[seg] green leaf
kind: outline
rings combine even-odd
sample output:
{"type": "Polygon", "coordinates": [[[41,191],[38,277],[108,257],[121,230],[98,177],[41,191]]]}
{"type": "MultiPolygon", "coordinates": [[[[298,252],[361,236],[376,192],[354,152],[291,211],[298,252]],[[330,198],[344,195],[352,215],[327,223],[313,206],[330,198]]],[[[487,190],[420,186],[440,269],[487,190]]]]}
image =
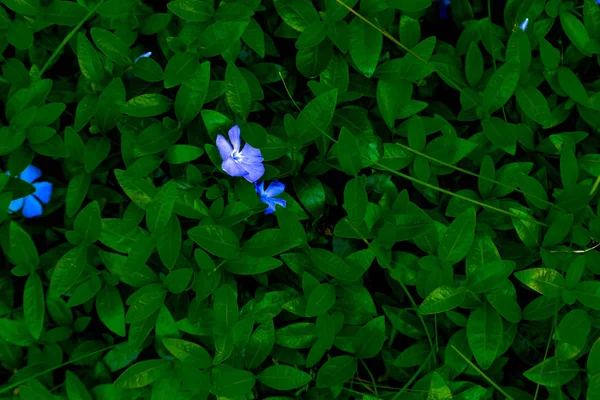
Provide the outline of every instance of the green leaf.
{"type": "Polygon", "coordinates": [[[551,297],[559,297],[564,289],[565,283],[563,276],[556,270],[545,268],[532,268],[515,272],[515,277],[521,281],[525,285],[541,294],[551,297]]]}
{"type": "Polygon", "coordinates": [[[239,240],[233,232],[227,228],[216,225],[200,225],[194,228],[193,228],[188,231],[188,236],[201,247],[208,252],[216,256],[227,259],[234,259],[239,255],[240,251],[239,240]]]}
{"type": "Polygon", "coordinates": [[[16,13],[29,16],[33,16],[37,15],[40,10],[40,0],[2,0],[2,3],[7,7],[16,13]]]}
{"type": "Polygon", "coordinates": [[[319,45],[327,36],[327,31],[326,24],[320,21],[316,21],[307,26],[301,34],[295,44],[296,49],[305,49],[313,47],[319,45]]]}
{"type": "Polygon", "coordinates": [[[138,60],[134,65],[132,72],[135,76],[139,78],[148,82],[158,82],[162,81],[164,77],[164,73],[162,68],[158,62],[153,59],[148,57],[145,57],[138,60]]]}
{"type": "Polygon", "coordinates": [[[528,117],[542,126],[547,126],[551,124],[552,118],[552,114],[546,98],[540,91],[533,87],[525,87],[527,88],[517,87],[516,94],[517,103],[528,117]]]}
{"type": "Polygon", "coordinates": [[[107,132],[115,126],[117,120],[121,115],[121,106],[125,103],[126,95],[125,88],[121,79],[116,77],[102,92],[99,97],[96,110],[94,117],[98,121],[103,132],[107,132]]]}
{"type": "Polygon", "coordinates": [[[171,361],[165,360],[149,360],[139,362],[133,365],[121,374],[114,383],[115,386],[124,389],[132,389],[144,387],[149,385],[166,376],[169,372],[171,365],[171,361]]]}
{"type": "Polygon", "coordinates": [[[441,286],[431,292],[424,300],[419,309],[420,314],[435,314],[449,311],[459,306],[464,301],[466,294],[464,287],[455,287],[441,286]]]}
{"type": "Polygon", "coordinates": [[[92,138],[88,140],[85,146],[84,155],[84,165],[86,172],[91,173],[107,158],[110,152],[110,140],[105,137],[101,138],[92,138]]]}
{"type": "Polygon", "coordinates": [[[579,167],[577,158],[575,154],[576,149],[574,144],[572,140],[567,140],[563,147],[561,152],[560,163],[560,171],[561,179],[563,186],[567,190],[574,186],[578,182],[579,174],[579,167]]]}
{"type": "Polygon", "coordinates": [[[77,56],[80,69],[83,75],[88,79],[92,81],[99,81],[103,79],[104,75],[104,70],[100,61],[99,53],[94,48],[84,34],[78,32],[77,41],[77,56]]]}
{"type": "Polygon", "coordinates": [[[482,369],[486,370],[490,367],[497,356],[503,339],[503,326],[501,318],[496,310],[489,306],[486,305],[473,311],[469,317],[467,324],[467,336],[469,345],[478,363],[482,369]]]}
{"type": "Polygon", "coordinates": [[[489,114],[493,113],[499,109],[508,101],[515,91],[520,77],[520,64],[516,61],[509,60],[496,71],[490,78],[483,94],[483,106],[489,114]]]}
{"type": "Polygon", "coordinates": [[[117,170],[114,171],[114,172],[118,182],[128,197],[139,207],[145,211],[151,203],[153,198],[155,197],[156,189],[150,182],[136,176],[128,171],[117,170]]]}
{"type": "Polygon", "coordinates": [[[126,303],[130,306],[125,317],[125,322],[130,323],[142,320],[147,318],[159,310],[164,303],[167,292],[160,284],[150,284],[139,289],[135,292],[127,299],[126,303]]]}
{"type": "Polygon", "coordinates": [[[244,120],[248,117],[252,102],[250,90],[248,84],[236,66],[230,63],[227,67],[225,76],[226,92],[225,92],[227,101],[232,111],[244,120]]]}
{"type": "Polygon", "coordinates": [[[516,151],[517,136],[514,129],[514,125],[510,124],[499,118],[492,117],[488,120],[482,121],[483,132],[493,145],[503,150],[509,154],[514,155],[516,151]]]}
{"type": "Polygon", "coordinates": [[[49,294],[54,297],[57,297],[63,294],[75,285],[86,266],[87,258],[87,247],[78,246],[70,250],[61,257],[53,271],[50,282],[49,294]]]}
{"type": "Polygon", "coordinates": [[[525,195],[526,199],[532,204],[540,209],[545,210],[551,206],[548,202],[548,197],[546,191],[540,183],[534,178],[524,175],[520,175],[518,179],[519,186],[525,195]]]}
{"type": "Polygon", "coordinates": [[[516,324],[521,321],[522,312],[520,307],[516,300],[512,297],[508,295],[498,292],[495,292],[486,294],[486,298],[501,316],[510,322],[516,324]]]}
{"type": "Polygon", "coordinates": [[[127,18],[134,9],[136,4],[132,1],[113,0],[109,0],[99,5],[97,12],[102,16],[107,18],[122,19],[127,18]]]}
{"type": "Polygon", "coordinates": [[[490,290],[502,283],[504,279],[508,278],[516,267],[515,262],[510,260],[499,260],[487,263],[480,268],[475,269],[468,277],[467,282],[470,291],[477,293],[485,292],[490,290]]]}
{"type": "Polygon", "coordinates": [[[508,210],[514,214],[518,215],[523,218],[513,217],[511,218],[515,229],[519,237],[528,248],[535,249],[539,247],[541,239],[541,226],[531,221],[531,217],[529,213],[517,209],[511,208],[508,210]]]}
{"type": "Polygon", "coordinates": [[[306,317],[314,317],[326,313],[334,305],[336,298],[335,286],[325,283],[319,285],[311,291],[307,299],[306,312],[306,317]]]}
{"type": "Polygon", "coordinates": [[[93,40],[97,47],[112,61],[116,64],[122,66],[126,66],[132,64],[132,60],[130,56],[130,50],[126,43],[123,42],[120,38],[109,31],[101,28],[93,27],[90,32],[93,40]]]}
{"type": "Polygon", "coordinates": [[[70,399],[92,400],[91,396],[83,382],[73,373],[71,371],[67,371],[66,374],[65,386],[66,386],[67,397],[70,399]]]}
{"type": "Polygon", "coordinates": [[[267,386],[276,390],[292,390],[297,389],[309,383],[313,379],[310,375],[296,368],[285,365],[275,365],[268,368],[261,373],[259,377],[259,381],[266,386],[267,386]]]}
{"type": "Polygon", "coordinates": [[[440,241],[438,249],[438,254],[443,263],[454,264],[462,260],[467,254],[473,243],[476,223],[475,210],[472,208],[468,208],[456,218],[449,226],[444,236],[440,241]]]}
{"type": "MultiPolygon", "coordinates": [[[[121,337],[125,337],[125,314],[122,300],[118,290],[114,286],[106,285],[98,294],[96,298],[96,310],[99,318],[109,330],[121,337]]],[[[130,339],[134,336],[130,330],[130,332],[130,339]]],[[[132,330],[134,325],[132,324],[132,330]]]]}
{"type": "Polygon", "coordinates": [[[332,387],[342,385],[351,379],[355,374],[357,370],[357,362],[356,358],[348,356],[340,356],[329,359],[319,370],[316,380],[317,387],[332,387]]]}
{"type": "Polygon", "coordinates": [[[226,372],[224,372],[215,377],[211,391],[215,396],[231,398],[231,397],[242,396],[251,391],[255,385],[256,381],[255,375],[248,371],[231,369],[226,372]]]}
{"type": "Polygon", "coordinates": [[[146,221],[148,228],[152,233],[156,233],[165,229],[170,218],[174,207],[177,188],[176,182],[172,180],[168,182],[160,188],[152,201],[148,206],[146,216],[146,221]]]}
{"type": "Polygon", "coordinates": [[[163,123],[156,123],[152,124],[143,130],[138,137],[133,150],[133,154],[137,157],[141,157],[158,153],[166,149],[174,143],[181,137],[182,133],[180,129],[169,129],[163,123]]]}
{"type": "Polygon", "coordinates": [[[160,259],[165,267],[170,270],[174,267],[178,257],[182,243],[181,227],[177,215],[171,213],[171,215],[165,229],[153,235],[155,237],[157,249],[159,254],[160,259]]]}
{"type": "Polygon", "coordinates": [[[38,274],[34,272],[30,274],[25,284],[23,295],[23,302],[24,318],[30,333],[35,340],[39,340],[40,336],[43,331],[43,327],[45,312],[45,302],[42,282],[38,274]]]}
{"type": "Polygon", "coordinates": [[[362,159],[358,142],[352,134],[343,126],[337,144],[338,156],[342,170],[350,175],[356,176],[362,167],[362,159]]]}
{"type": "Polygon", "coordinates": [[[580,367],[574,361],[564,362],[560,362],[554,357],[549,357],[549,358],[523,373],[526,378],[535,383],[547,387],[559,387],[568,383],[580,373],[580,367]]]}
{"type": "Polygon", "coordinates": [[[200,0],[176,0],[168,3],[167,5],[168,9],[176,15],[184,20],[194,22],[200,22],[207,21],[211,18],[213,11],[209,4],[200,0]]]}
{"type": "Polygon", "coordinates": [[[246,347],[246,353],[244,359],[246,368],[250,370],[254,369],[261,365],[266,360],[273,349],[275,342],[275,333],[274,324],[272,319],[267,319],[266,321],[260,324],[252,334],[246,347]]]}
{"type": "Polygon", "coordinates": [[[248,25],[249,20],[241,20],[239,21],[226,21],[222,22],[218,21],[204,30],[198,40],[197,44],[202,51],[201,55],[205,57],[212,57],[222,53],[232,46],[232,44],[238,42],[248,25]]]}
{"type": "Polygon", "coordinates": [[[217,323],[226,330],[234,326],[238,319],[239,312],[237,302],[237,296],[233,289],[228,285],[223,285],[214,292],[214,300],[215,322],[217,323]]]}
{"type": "Polygon", "coordinates": [[[381,33],[357,17],[354,17],[350,24],[350,44],[349,49],[351,58],[360,73],[369,78],[374,74],[379,60],[383,42],[383,38],[381,33]]]}
{"type": "Polygon", "coordinates": [[[304,144],[311,142],[322,136],[327,136],[327,130],[332,120],[335,110],[337,99],[337,89],[333,89],[318,96],[307,104],[300,113],[296,121],[297,134],[304,144]]]}
{"type": "Polygon", "coordinates": [[[386,338],[385,331],[385,316],[380,316],[370,321],[360,328],[354,337],[353,346],[355,353],[359,358],[372,358],[378,355],[381,351],[386,338]]]}
{"type": "Polygon", "coordinates": [[[161,341],[165,347],[174,357],[188,365],[190,365],[194,368],[203,369],[210,367],[213,361],[208,352],[201,346],[195,343],[189,341],[172,338],[165,338],[161,341]]]}
{"type": "Polygon", "coordinates": [[[348,219],[352,225],[359,226],[363,221],[368,209],[368,198],[364,180],[359,178],[354,178],[347,182],[344,191],[344,209],[348,214],[348,219]]]}
{"type": "Polygon", "coordinates": [[[579,282],[573,290],[578,300],[584,305],[595,310],[600,310],[600,282],[596,281],[585,281],[583,282],[579,282]]]}
{"type": "Polygon", "coordinates": [[[164,75],[164,87],[168,89],[189,81],[197,69],[198,65],[197,57],[191,54],[185,53],[177,53],[171,58],[169,60],[165,68],[164,75]]]}
{"type": "Polygon", "coordinates": [[[477,85],[481,78],[483,74],[484,68],[484,62],[482,54],[477,43],[472,41],[466,54],[465,67],[465,74],[468,82],[473,88],[477,85]]]}
{"type": "Polygon", "coordinates": [[[558,341],[576,345],[584,345],[591,330],[591,322],[589,317],[585,310],[579,309],[571,311],[564,316],[559,323],[553,336],[553,339],[558,341]]]}
{"type": "Polygon", "coordinates": [[[399,9],[404,12],[417,12],[423,10],[427,8],[432,4],[431,0],[392,0],[392,6],[399,9]]]}
{"type": "Polygon", "coordinates": [[[376,96],[378,108],[384,120],[390,129],[394,129],[396,120],[399,114],[399,111],[407,105],[410,101],[413,89],[412,83],[405,79],[380,79],[377,85],[376,96]]]}
{"type": "Polygon", "coordinates": [[[27,232],[20,227],[17,223],[11,221],[9,230],[10,244],[10,255],[14,263],[19,267],[25,268],[27,271],[32,272],[39,266],[39,257],[35,244],[27,232]]]}
{"type": "Polygon", "coordinates": [[[210,62],[205,60],[194,72],[191,78],[185,82],[180,88],[176,96],[174,107],[176,116],[180,120],[182,124],[189,124],[200,112],[205,102],[209,87],[210,79],[210,62]]]}
{"type": "Polygon", "coordinates": [[[316,178],[312,176],[306,178],[299,176],[294,181],[294,189],[299,200],[309,213],[315,217],[320,217],[324,209],[325,201],[325,190],[321,182],[316,178]]]}
{"type": "Polygon", "coordinates": [[[284,22],[294,29],[301,32],[309,25],[314,22],[319,21],[319,17],[310,0],[274,0],[273,2],[277,12],[284,22]]]}
{"type": "Polygon", "coordinates": [[[591,41],[583,23],[579,19],[569,12],[565,10],[561,10],[559,14],[561,25],[565,33],[574,46],[585,55],[590,55],[586,48],[587,43],[591,41]]]}
{"type": "Polygon", "coordinates": [[[101,212],[97,200],[88,204],[83,210],[78,213],[74,223],[74,231],[77,232],[83,244],[91,244],[95,242],[99,239],[101,232],[101,212]]]}
{"type": "Polygon", "coordinates": [[[129,100],[122,108],[122,112],[128,115],[139,117],[150,117],[162,114],[170,110],[172,105],[172,100],[163,95],[157,94],[143,94],[129,100]]]}
{"type": "Polygon", "coordinates": [[[589,373],[593,375],[600,374],[600,338],[594,342],[588,355],[587,364],[587,368],[589,373]]]}

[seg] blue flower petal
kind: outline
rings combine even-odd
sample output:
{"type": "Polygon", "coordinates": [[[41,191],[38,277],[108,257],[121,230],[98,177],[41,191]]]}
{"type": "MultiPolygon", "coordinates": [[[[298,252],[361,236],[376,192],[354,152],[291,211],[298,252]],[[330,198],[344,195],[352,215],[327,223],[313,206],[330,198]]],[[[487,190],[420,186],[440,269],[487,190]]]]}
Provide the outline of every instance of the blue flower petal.
{"type": "Polygon", "coordinates": [[[268,197],[274,197],[284,192],[286,185],[278,181],[273,181],[266,190],[265,193],[268,197]]]}
{"type": "Polygon", "coordinates": [[[39,183],[35,183],[32,185],[36,188],[36,192],[34,194],[35,197],[45,204],[48,204],[51,198],[52,193],[53,189],[52,183],[48,182],[37,182],[39,183]]]}
{"type": "Polygon", "coordinates": [[[236,124],[236,126],[232,127],[228,132],[229,137],[234,149],[238,152],[240,151],[241,144],[241,140],[240,139],[241,133],[239,128],[236,124]]]}
{"type": "Polygon", "coordinates": [[[264,175],[265,169],[264,165],[260,162],[248,162],[243,159],[239,164],[246,172],[247,170],[247,175],[243,175],[245,179],[252,183],[260,179],[264,175]]]}
{"type": "Polygon", "coordinates": [[[230,158],[233,151],[233,147],[231,145],[224,136],[220,135],[218,135],[216,140],[216,144],[221,156],[221,157],[224,161],[230,158]]]}
{"type": "Polygon", "coordinates": [[[40,169],[32,165],[31,165],[26,168],[25,169],[19,176],[20,179],[28,183],[32,183],[40,177],[41,177],[42,173],[40,169]]]}
{"type": "Polygon", "coordinates": [[[26,199],[22,198],[20,198],[10,202],[9,208],[10,212],[16,212],[20,210],[23,206],[24,200],[26,199]]]}
{"type": "Polygon", "coordinates": [[[276,211],[276,210],[274,202],[271,201],[271,199],[269,199],[265,202],[268,206],[266,210],[264,212],[265,215],[271,214],[276,211]]]}
{"type": "Polygon", "coordinates": [[[228,174],[233,177],[246,176],[248,175],[248,173],[239,163],[235,162],[233,158],[229,157],[230,158],[225,159],[222,164],[222,169],[228,174]]]}
{"type": "Polygon", "coordinates": [[[22,212],[23,217],[27,218],[31,218],[41,216],[43,212],[41,203],[34,196],[30,195],[25,198],[24,206],[22,212]]]}

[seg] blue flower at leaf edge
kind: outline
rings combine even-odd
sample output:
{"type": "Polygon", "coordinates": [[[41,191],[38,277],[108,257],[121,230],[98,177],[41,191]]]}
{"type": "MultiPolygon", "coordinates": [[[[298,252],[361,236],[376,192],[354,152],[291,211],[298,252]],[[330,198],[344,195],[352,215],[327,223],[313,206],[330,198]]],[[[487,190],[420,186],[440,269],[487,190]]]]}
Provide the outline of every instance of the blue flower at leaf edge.
{"type": "MultiPolygon", "coordinates": [[[[42,173],[40,169],[34,166],[30,165],[19,175],[15,177],[33,185],[36,190],[33,194],[11,201],[9,208],[9,212],[12,213],[20,211],[25,218],[32,218],[40,216],[43,214],[42,204],[48,204],[51,198],[53,188],[51,182],[34,182],[41,177],[42,173]]],[[[10,171],[6,171],[6,174],[10,175],[10,171]]]]}

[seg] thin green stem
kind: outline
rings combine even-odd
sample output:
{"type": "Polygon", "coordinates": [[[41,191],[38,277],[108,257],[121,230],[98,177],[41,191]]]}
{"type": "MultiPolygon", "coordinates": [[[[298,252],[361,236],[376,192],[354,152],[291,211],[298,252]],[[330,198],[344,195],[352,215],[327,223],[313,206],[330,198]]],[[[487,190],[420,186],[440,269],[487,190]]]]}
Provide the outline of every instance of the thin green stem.
{"type": "Polygon", "coordinates": [[[382,170],[383,169],[403,178],[424,186],[428,188],[462,200],[468,202],[472,203],[496,212],[501,213],[514,218],[534,223],[541,226],[549,227],[549,225],[538,221],[532,218],[526,218],[510,212],[470,198],[466,197],[445,189],[443,189],[400,172],[394,170],[379,163],[372,163],[382,170]]]}
{"type": "Polygon", "coordinates": [[[507,393],[498,385],[476,366],[466,357],[453,345],[450,346],[459,354],[459,356],[462,358],[474,369],[489,383],[497,390],[508,399],[513,400],[515,399],[507,393]]]}
{"type": "MultiPolygon", "coordinates": [[[[548,338],[546,347],[542,363],[542,366],[540,370],[540,379],[537,380],[540,381],[543,374],[544,368],[543,362],[545,362],[546,361],[552,339],[553,334],[556,328],[557,322],[557,312],[555,312],[553,320],[553,325],[548,338]]],[[[539,382],[536,387],[536,390],[534,396],[534,400],[538,400],[537,399],[539,393],[540,385],[539,382]]],[[[555,300],[555,310],[558,306],[558,300],[555,300]]]]}
{"type": "MultiPolygon", "coordinates": [[[[489,30],[490,41],[492,44],[494,43],[492,35],[492,24],[491,5],[491,1],[487,0],[488,17],[489,23],[489,27],[488,32],[489,30]]],[[[497,71],[497,67],[495,55],[496,48],[492,48],[492,56],[494,71],[495,72],[497,71]]],[[[507,119],[505,109],[503,104],[502,108],[503,116],[506,123],[507,119]]]]}
{"type": "Polygon", "coordinates": [[[98,2],[71,31],[63,40],[55,50],[50,57],[46,62],[40,71],[40,78],[44,73],[52,64],[60,52],[72,37],[81,27],[96,11],[101,4],[103,4],[104,0],[98,2]]]}
{"type": "Polygon", "coordinates": [[[371,379],[373,386],[374,393],[377,398],[378,396],[378,391],[375,378],[374,377],[367,365],[362,358],[359,358],[359,359],[363,366],[366,370],[368,374],[371,379]]]}
{"type": "Polygon", "coordinates": [[[44,375],[53,371],[64,367],[71,364],[82,360],[93,355],[109,350],[117,346],[119,344],[115,344],[104,348],[87,354],[83,356],[70,360],[59,365],[48,368],[23,380],[2,388],[0,388],[0,394],[8,392],[32,379],[34,379],[40,376],[44,375]]]}
{"type": "Polygon", "coordinates": [[[481,175],[462,168],[452,164],[447,163],[443,161],[411,148],[410,147],[396,141],[396,145],[400,146],[400,147],[426,159],[455,170],[478,178],[495,184],[513,190],[531,198],[535,198],[535,199],[561,211],[566,212],[563,208],[557,206],[550,202],[532,194],[523,191],[519,189],[509,185],[503,183],[491,178],[486,177],[481,175]]]}
{"type": "Polygon", "coordinates": [[[418,369],[409,380],[403,387],[391,400],[395,400],[399,399],[402,394],[407,391],[410,386],[418,377],[424,369],[426,365],[428,365],[429,361],[433,354],[433,352],[430,352],[428,356],[424,362],[422,363],[418,369]]]}
{"type": "Polygon", "coordinates": [[[280,77],[286,91],[286,92],[296,108],[299,110],[297,111],[301,111],[300,107],[297,104],[293,98],[288,88],[284,78],[280,70],[278,73],[280,77]]]}
{"type": "Polygon", "coordinates": [[[336,0],[338,3],[364,22],[375,29],[399,47],[413,56],[439,75],[454,83],[457,88],[470,100],[475,104],[478,102],[467,92],[462,92],[464,85],[453,77],[445,72],[441,71],[424,59],[418,54],[413,51],[396,39],[390,34],[376,25],[340,0],[336,0]]]}
{"type": "MultiPolygon", "coordinates": [[[[436,351],[435,350],[433,340],[424,319],[422,315],[418,310],[419,308],[414,299],[410,293],[407,288],[401,280],[396,280],[400,285],[412,305],[414,311],[421,323],[426,334],[432,353],[436,351]]],[[[362,239],[367,245],[369,247],[371,246],[370,242],[365,238],[362,235],[346,217],[345,219],[347,223],[362,239]]]]}

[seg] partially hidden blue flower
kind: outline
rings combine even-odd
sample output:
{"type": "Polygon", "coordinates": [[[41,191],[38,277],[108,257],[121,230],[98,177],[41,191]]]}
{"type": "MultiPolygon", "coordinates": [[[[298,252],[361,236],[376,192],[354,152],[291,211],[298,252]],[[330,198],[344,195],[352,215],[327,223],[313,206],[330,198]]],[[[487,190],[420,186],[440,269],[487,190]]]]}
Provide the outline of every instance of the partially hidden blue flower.
{"type": "Polygon", "coordinates": [[[450,6],[451,0],[441,0],[440,11],[440,18],[444,20],[448,18],[448,7],[450,6]]]}
{"type": "Polygon", "coordinates": [[[231,144],[223,135],[218,135],[216,142],[218,149],[223,160],[222,169],[231,176],[236,177],[243,177],[250,182],[253,183],[262,177],[265,171],[264,165],[262,163],[264,160],[259,149],[257,149],[246,143],[241,151],[240,128],[236,125],[230,129],[228,133],[231,144]]]}
{"type": "Polygon", "coordinates": [[[264,182],[254,183],[256,190],[260,197],[260,201],[268,205],[268,206],[264,213],[269,214],[273,213],[276,209],[276,204],[284,208],[286,207],[286,202],[284,199],[276,198],[274,197],[284,192],[285,184],[278,181],[272,181],[265,191],[264,186],[264,182]]]}
{"type": "MultiPolygon", "coordinates": [[[[34,183],[42,174],[41,170],[34,166],[29,165],[17,178],[33,185],[36,190],[33,194],[11,201],[9,208],[10,213],[21,211],[24,218],[31,218],[41,216],[43,212],[42,208],[42,204],[48,204],[51,198],[53,188],[51,182],[38,182],[34,183]]],[[[10,171],[6,171],[6,174],[10,175],[10,171]]]]}
{"type": "MultiPolygon", "coordinates": [[[[529,22],[529,18],[525,18],[525,19],[519,26],[521,30],[525,31],[527,28],[529,22]]],[[[599,1],[600,1],[600,0],[597,0],[599,1]]]]}
{"type": "Polygon", "coordinates": [[[147,52],[137,57],[134,61],[135,64],[139,59],[143,58],[147,58],[151,56],[152,54],[152,52],[147,52]]]}

